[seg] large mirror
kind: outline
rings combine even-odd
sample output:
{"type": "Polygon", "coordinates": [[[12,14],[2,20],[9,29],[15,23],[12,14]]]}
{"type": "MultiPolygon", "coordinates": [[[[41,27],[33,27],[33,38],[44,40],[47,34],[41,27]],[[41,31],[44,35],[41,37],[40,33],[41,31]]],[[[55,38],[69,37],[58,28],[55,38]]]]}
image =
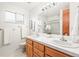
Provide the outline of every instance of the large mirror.
{"type": "MultiPolygon", "coordinates": [[[[43,32],[49,34],[55,34],[60,35],[61,34],[62,35],[67,34],[67,29],[65,32],[64,30],[65,26],[64,28],[64,22],[63,24],[64,20],[63,22],[64,18],[64,15],[63,17],[64,10],[69,9],[69,3],[54,3],[53,6],[50,2],[50,6],[45,6],[47,7],[43,8],[42,13],[40,13],[39,18],[42,18],[40,20],[44,21],[43,22],[43,32]],[[62,24],[62,25],[61,26],[61,24],[62,24]]],[[[67,20],[67,18],[64,19],[67,20]]],[[[67,22],[67,24],[68,24],[68,23],[67,22]]],[[[69,34],[68,33],[68,35],[69,35],[69,34]]]]}
{"type": "Polygon", "coordinates": [[[44,32],[48,34],[60,34],[60,20],[58,19],[60,19],[59,15],[54,15],[52,16],[48,17],[50,16],[46,16],[46,21],[44,22],[46,26],[44,28],[44,32]]]}

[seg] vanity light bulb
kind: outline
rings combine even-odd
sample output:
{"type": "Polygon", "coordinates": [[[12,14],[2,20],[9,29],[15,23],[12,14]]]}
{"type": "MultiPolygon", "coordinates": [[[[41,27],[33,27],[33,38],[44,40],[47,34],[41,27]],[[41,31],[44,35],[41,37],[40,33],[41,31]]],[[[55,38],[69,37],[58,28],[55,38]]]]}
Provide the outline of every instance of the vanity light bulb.
{"type": "Polygon", "coordinates": [[[44,8],[47,9],[47,7],[44,8]]]}
{"type": "Polygon", "coordinates": [[[53,3],[53,6],[55,6],[55,3],[53,3]]]}
{"type": "Polygon", "coordinates": [[[41,10],[44,11],[44,9],[41,10]]]}

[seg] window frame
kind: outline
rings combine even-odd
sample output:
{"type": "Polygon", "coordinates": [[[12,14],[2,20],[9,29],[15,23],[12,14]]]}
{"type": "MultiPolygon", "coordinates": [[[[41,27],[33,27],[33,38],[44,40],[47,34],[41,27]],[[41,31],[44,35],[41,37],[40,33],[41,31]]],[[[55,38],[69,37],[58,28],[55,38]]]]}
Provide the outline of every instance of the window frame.
{"type": "Polygon", "coordinates": [[[24,24],[24,14],[18,13],[15,14],[15,20],[16,18],[15,23],[20,24],[24,24]],[[23,16],[23,20],[22,23],[18,23],[16,16],[18,14],[23,16]]]}
{"type": "MultiPolygon", "coordinates": [[[[17,14],[16,13],[9,11],[5,11],[5,18],[6,20],[6,12],[12,13],[16,15],[17,14]]],[[[4,20],[6,21],[4,22],[9,23],[16,23],[16,16],[15,17],[15,21],[13,22],[4,20]]]]}
{"type": "Polygon", "coordinates": [[[24,24],[24,14],[12,12],[10,11],[5,11],[5,20],[6,18],[6,12],[9,12],[15,14],[15,21],[13,22],[4,20],[6,24],[7,23],[18,24],[24,24]],[[22,23],[18,23],[16,16],[18,14],[23,16],[23,20],[22,23]]]}

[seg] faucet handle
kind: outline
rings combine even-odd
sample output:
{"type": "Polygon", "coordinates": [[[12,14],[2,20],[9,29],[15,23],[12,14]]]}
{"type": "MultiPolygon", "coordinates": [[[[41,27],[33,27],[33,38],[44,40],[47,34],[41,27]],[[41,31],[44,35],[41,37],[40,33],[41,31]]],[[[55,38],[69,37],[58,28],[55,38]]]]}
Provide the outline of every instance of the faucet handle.
{"type": "Polygon", "coordinates": [[[66,42],[67,40],[63,37],[59,40],[64,41],[66,42]]]}

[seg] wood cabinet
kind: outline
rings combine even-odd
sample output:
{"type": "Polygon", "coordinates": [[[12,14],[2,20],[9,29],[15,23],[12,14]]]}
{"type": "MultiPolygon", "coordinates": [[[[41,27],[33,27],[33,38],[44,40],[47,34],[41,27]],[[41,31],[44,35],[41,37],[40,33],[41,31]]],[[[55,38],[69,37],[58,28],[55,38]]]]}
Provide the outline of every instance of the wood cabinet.
{"type": "Polygon", "coordinates": [[[45,47],[45,56],[48,57],[48,56],[51,57],[67,57],[71,55],[68,55],[55,49],[49,48],[50,47],[45,47]]]}
{"type": "Polygon", "coordinates": [[[38,49],[42,52],[44,52],[44,45],[36,42],[32,42],[34,43],[33,46],[34,44],[34,48],[38,49]]]}
{"type": "Polygon", "coordinates": [[[26,39],[26,54],[28,57],[32,57],[33,55],[33,44],[32,40],[28,39],[27,41],[26,39]]]}
{"type": "Polygon", "coordinates": [[[29,39],[25,41],[27,42],[26,43],[30,44],[32,46],[33,41],[29,39]]]}
{"type": "Polygon", "coordinates": [[[34,50],[33,54],[36,54],[40,57],[44,57],[44,45],[41,44],[36,42],[33,42],[34,47],[33,51],[34,50]]]}
{"type": "Polygon", "coordinates": [[[52,48],[50,48],[47,46],[38,42],[30,40],[31,39],[27,39],[26,42],[26,52],[27,56],[32,57],[69,57],[71,56],[65,53],[52,48]]]}
{"type": "Polygon", "coordinates": [[[34,52],[33,57],[40,57],[35,53],[34,52]]]}
{"type": "Polygon", "coordinates": [[[44,57],[44,52],[42,52],[38,49],[34,48],[34,50],[33,54],[37,54],[39,57],[44,57]]]}
{"type": "Polygon", "coordinates": [[[69,35],[69,9],[64,9],[63,12],[63,35],[69,35]]]}

